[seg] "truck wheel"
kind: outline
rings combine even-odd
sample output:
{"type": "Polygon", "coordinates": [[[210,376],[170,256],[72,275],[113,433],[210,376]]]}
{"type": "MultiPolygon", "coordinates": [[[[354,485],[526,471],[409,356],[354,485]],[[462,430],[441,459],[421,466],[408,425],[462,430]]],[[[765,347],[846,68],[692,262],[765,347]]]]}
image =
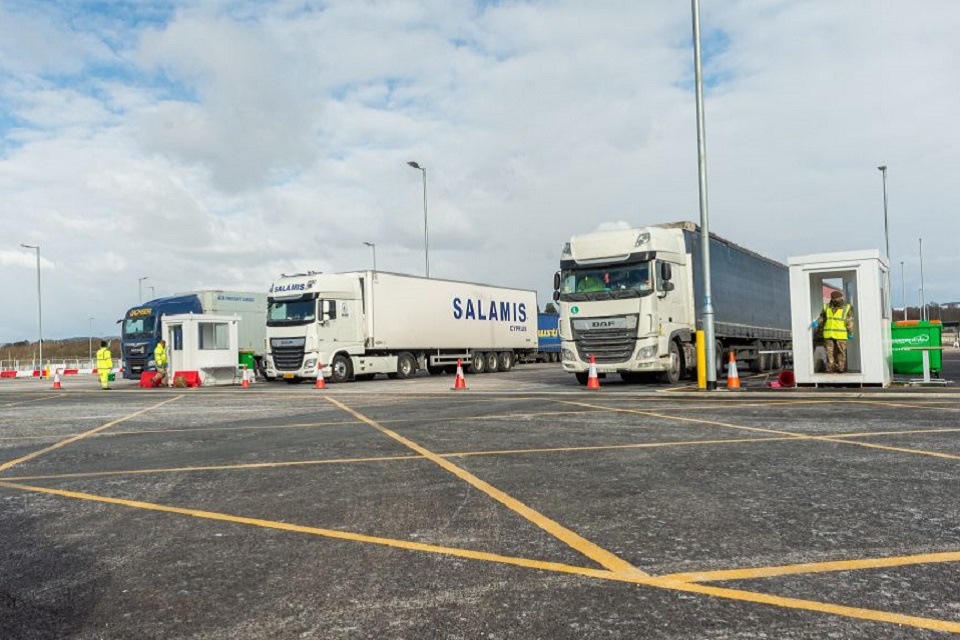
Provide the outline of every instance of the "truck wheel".
{"type": "Polygon", "coordinates": [[[343,383],[349,381],[353,374],[351,359],[341,354],[337,354],[333,359],[331,366],[332,373],[330,378],[332,383],[343,383]]]}
{"type": "Polygon", "coordinates": [[[672,385],[678,383],[682,376],[683,370],[683,361],[679,346],[675,341],[670,341],[668,352],[669,360],[668,369],[664,372],[660,374],[660,381],[672,385]]]}
{"type": "Polygon", "coordinates": [[[497,352],[486,352],[484,356],[485,358],[485,372],[490,373],[494,373],[498,371],[499,367],[499,360],[497,352]]]}
{"type": "Polygon", "coordinates": [[[575,374],[577,382],[582,386],[586,386],[588,382],[589,372],[579,372],[575,374]]]}
{"type": "Polygon", "coordinates": [[[405,379],[410,377],[416,373],[417,369],[416,361],[412,354],[408,352],[403,352],[398,357],[397,372],[396,377],[400,379],[405,379]]]}
{"type": "Polygon", "coordinates": [[[475,352],[471,354],[468,366],[469,373],[474,374],[479,374],[485,372],[485,358],[483,352],[475,352]]]}
{"type": "Polygon", "coordinates": [[[506,372],[511,370],[513,368],[515,361],[515,356],[513,352],[507,351],[499,354],[499,370],[506,372]]]}

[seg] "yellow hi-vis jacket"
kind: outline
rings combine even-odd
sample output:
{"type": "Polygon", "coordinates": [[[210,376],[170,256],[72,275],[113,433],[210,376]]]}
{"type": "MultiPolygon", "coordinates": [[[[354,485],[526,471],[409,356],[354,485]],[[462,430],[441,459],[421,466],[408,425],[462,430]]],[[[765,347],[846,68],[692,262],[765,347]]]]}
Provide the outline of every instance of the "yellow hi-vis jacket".
{"type": "Polygon", "coordinates": [[[835,308],[829,304],[824,306],[824,314],[825,320],[823,330],[823,335],[824,339],[848,340],[847,321],[852,307],[848,304],[835,308]]]}
{"type": "Polygon", "coordinates": [[[101,347],[96,354],[97,366],[98,372],[110,371],[113,365],[111,352],[108,347],[101,347]]]}
{"type": "Polygon", "coordinates": [[[163,366],[167,364],[167,358],[166,351],[163,345],[158,343],[154,351],[154,360],[157,367],[163,366]]]}

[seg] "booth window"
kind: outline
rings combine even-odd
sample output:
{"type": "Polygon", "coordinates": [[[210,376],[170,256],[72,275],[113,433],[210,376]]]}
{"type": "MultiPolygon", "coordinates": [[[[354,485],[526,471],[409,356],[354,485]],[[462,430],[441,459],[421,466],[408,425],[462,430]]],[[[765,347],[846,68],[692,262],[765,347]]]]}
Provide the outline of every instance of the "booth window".
{"type": "Polygon", "coordinates": [[[175,351],[182,351],[183,347],[183,336],[182,325],[173,325],[170,330],[170,335],[171,343],[170,348],[175,351]]]}
{"type": "Polygon", "coordinates": [[[229,323],[202,322],[198,324],[199,336],[199,350],[225,350],[229,348],[229,323]]]}

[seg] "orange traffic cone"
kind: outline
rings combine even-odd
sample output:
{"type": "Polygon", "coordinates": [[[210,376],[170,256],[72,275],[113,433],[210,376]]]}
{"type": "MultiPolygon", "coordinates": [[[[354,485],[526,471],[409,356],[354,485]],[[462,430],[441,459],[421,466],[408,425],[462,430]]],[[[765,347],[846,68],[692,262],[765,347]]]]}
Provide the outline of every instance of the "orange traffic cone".
{"type": "Polygon", "coordinates": [[[54,378],[53,389],[60,389],[62,388],[58,370],[55,374],[54,378]]]}
{"type": "Polygon", "coordinates": [[[590,357],[590,363],[587,386],[585,387],[588,389],[600,389],[600,385],[595,362],[595,358],[592,354],[590,357]]]}
{"type": "Polygon", "coordinates": [[[455,384],[452,390],[466,390],[467,388],[463,371],[462,367],[462,363],[460,359],[458,359],[455,382],[455,384]]]}
{"type": "Polygon", "coordinates": [[[318,372],[315,385],[315,389],[325,389],[326,387],[324,376],[322,371],[323,367],[322,363],[318,363],[318,372]]]}
{"type": "Polygon", "coordinates": [[[731,350],[729,357],[727,383],[727,389],[740,389],[740,382],[736,364],[735,352],[731,350]]]}
{"type": "Polygon", "coordinates": [[[242,378],[242,382],[241,384],[242,388],[249,388],[248,373],[246,364],[244,364],[242,378]]]}

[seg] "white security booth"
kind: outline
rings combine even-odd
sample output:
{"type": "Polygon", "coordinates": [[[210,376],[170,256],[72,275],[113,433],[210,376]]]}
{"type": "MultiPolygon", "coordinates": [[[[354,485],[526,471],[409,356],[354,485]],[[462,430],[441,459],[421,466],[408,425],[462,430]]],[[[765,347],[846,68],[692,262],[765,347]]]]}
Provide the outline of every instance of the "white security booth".
{"type": "Polygon", "coordinates": [[[234,384],[237,378],[239,345],[238,340],[239,316],[222,316],[198,314],[167,315],[163,319],[163,338],[167,341],[168,365],[167,385],[172,386],[177,373],[185,373],[188,380],[196,378],[201,386],[234,384]]]}
{"type": "Polygon", "coordinates": [[[892,378],[891,301],[888,263],[877,249],[790,257],[788,261],[790,278],[791,320],[796,384],[801,385],[838,385],[889,386],[892,378]],[[853,337],[848,340],[846,373],[826,373],[824,347],[815,343],[815,332],[811,325],[836,289],[843,292],[845,303],[851,304],[854,321],[853,337]]]}

